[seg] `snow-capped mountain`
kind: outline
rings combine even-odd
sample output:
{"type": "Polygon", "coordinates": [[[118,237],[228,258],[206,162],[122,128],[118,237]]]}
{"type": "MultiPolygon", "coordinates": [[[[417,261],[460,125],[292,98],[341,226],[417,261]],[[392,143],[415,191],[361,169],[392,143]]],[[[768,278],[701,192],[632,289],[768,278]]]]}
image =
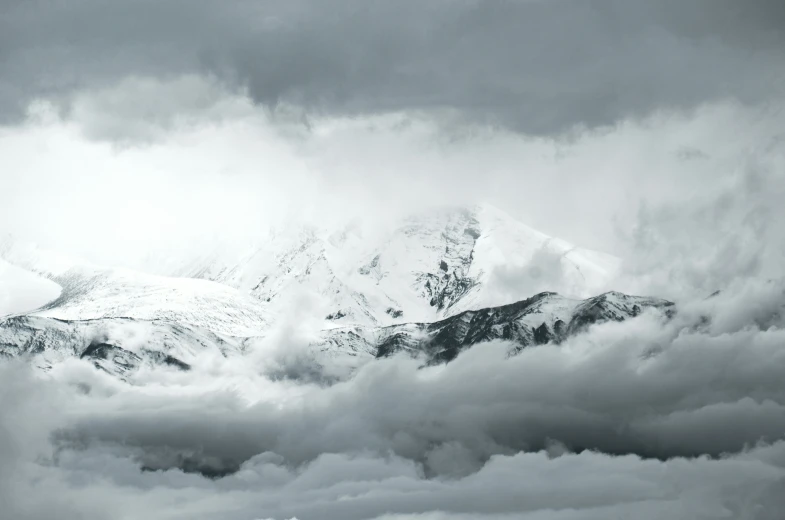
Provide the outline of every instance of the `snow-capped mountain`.
{"type": "Polygon", "coordinates": [[[8,239],[0,245],[0,258],[49,279],[63,288],[58,298],[36,310],[0,320],[0,352],[6,355],[31,354],[45,367],[68,355],[87,358],[108,371],[121,375],[140,365],[165,363],[185,369],[206,350],[221,355],[243,354],[250,345],[258,345],[290,311],[291,294],[302,293],[317,300],[317,328],[323,330],[313,338],[311,350],[315,358],[330,358],[353,368],[371,359],[403,350],[437,361],[449,361],[461,350],[476,343],[497,338],[511,340],[521,347],[561,339],[587,323],[632,318],[648,307],[666,308],[669,302],[610,293],[584,299],[602,291],[618,267],[618,258],[579,248],[533,230],[488,205],[418,214],[379,233],[356,221],[336,231],[297,225],[273,231],[236,256],[219,250],[174,263],[151,257],[145,273],[122,268],[105,268],[8,239]]]}
{"type": "Polygon", "coordinates": [[[317,295],[324,300],[328,311],[325,316],[334,326],[360,325],[384,326],[398,323],[436,321],[464,311],[512,303],[537,292],[551,290],[573,297],[584,298],[602,291],[618,269],[619,260],[610,255],[579,248],[529,228],[493,207],[483,205],[464,208],[441,209],[413,216],[387,230],[367,229],[355,222],[336,231],[299,226],[273,233],[260,245],[252,246],[238,258],[229,258],[217,252],[183,265],[158,267],[160,273],[172,276],[209,279],[248,292],[274,310],[280,297],[296,287],[317,295]]]}

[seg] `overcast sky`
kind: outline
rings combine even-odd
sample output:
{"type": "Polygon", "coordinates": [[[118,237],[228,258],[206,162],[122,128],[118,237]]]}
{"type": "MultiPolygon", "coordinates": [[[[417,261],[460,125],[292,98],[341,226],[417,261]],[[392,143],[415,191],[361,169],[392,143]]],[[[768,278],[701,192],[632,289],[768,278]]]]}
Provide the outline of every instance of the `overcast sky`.
{"type": "Polygon", "coordinates": [[[317,1],[185,1],[119,0],[23,1],[3,0],[1,26],[2,118],[10,123],[23,118],[29,102],[38,97],[68,97],[84,89],[111,86],[128,77],[175,78],[184,74],[212,75],[233,90],[246,90],[254,102],[269,106],[291,102],[310,112],[328,115],[363,115],[396,111],[455,109],[461,117],[498,123],[519,131],[550,136],[577,125],[591,128],[646,115],[664,108],[692,109],[708,101],[732,98],[748,103],[766,102],[781,84],[785,44],[785,7],[778,0],[704,0],[647,2],[643,0],[531,1],[442,0],[386,2],[354,0],[317,1]]]}

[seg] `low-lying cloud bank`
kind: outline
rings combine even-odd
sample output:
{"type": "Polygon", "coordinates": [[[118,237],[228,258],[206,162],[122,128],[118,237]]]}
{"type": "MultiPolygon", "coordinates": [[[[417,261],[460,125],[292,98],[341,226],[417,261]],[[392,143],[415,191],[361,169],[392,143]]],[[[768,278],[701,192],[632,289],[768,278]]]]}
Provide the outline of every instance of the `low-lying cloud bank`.
{"type": "Polygon", "coordinates": [[[14,365],[2,367],[0,461],[4,467],[0,491],[9,518],[64,518],[431,519],[454,518],[772,518],[783,505],[780,491],[785,483],[785,297],[779,281],[735,284],[715,297],[681,305],[679,314],[670,321],[652,313],[627,322],[603,324],[562,344],[530,348],[507,359],[508,346],[502,342],[477,345],[447,365],[417,370],[415,361],[397,357],[365,365],[352,379],[326,387],[261,377],[240,358],[191,370],[142,372],[128,385],[78,362],[61,365],[43,380],[14,365]]]}

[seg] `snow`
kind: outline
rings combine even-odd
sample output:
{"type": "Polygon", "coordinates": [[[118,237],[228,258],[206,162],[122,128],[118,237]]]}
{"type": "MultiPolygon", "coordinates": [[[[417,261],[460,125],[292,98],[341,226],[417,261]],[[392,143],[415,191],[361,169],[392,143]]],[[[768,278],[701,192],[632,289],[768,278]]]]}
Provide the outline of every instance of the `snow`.
{"type": "Polygon", "coordinates": [[[97,270],[86,268],[71,270],[58,277],[63,287],[63,294],[51,305],[33,313],[33,315],[71,321],[95,320],[109,318],[130,318],[146,321],[162,320],[205,329],[218,334],[246,337],[262,334],[267,328],[269,318],[261,302],[235,289],[218,283],[202,280],[154,276],[123,269],[107,270],[97,270]]]}

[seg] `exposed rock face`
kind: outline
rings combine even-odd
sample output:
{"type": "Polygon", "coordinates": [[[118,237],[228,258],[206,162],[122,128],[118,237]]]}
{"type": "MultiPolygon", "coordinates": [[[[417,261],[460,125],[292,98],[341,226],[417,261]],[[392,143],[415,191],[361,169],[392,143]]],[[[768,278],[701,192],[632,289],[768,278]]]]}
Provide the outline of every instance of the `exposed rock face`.
{"type": "MultiPolygon", "coordinates": [[[[433,272],[420,273],[417,279],[431,306],[440,311],[448,310],[479,282],[470,276],[470,270],[473,260],[475,244],[480,235],[479,224],[476,215],[469,211],[461,211],[452,216],[441,233],[441,237],[445,245],[443,255],[439,261],[439,268],[433,272]]],[[[403,232],[411,235],[419,233],[430,234],[435,231],[416,222],[403,232]]]]}
{"type": "Polygon", "coordinates": [[[626,295],[616,292],[607,293],[582,301],[565,298],[555,293],[545,292],[514,304],[475,311],[468,311],[435,323],[389,327],[384,339],[378,346],[377,357],[388,356],[401,351],[408,351],[414,354],[424,354],[430,362],[451,361],[463,350],[475,344],[496,339],[508,340],[518,344],[520,348],[552,342],[559,343],[565,338],[583,331],[592,324],[610,321],[621,321],[635,317],[645,309],[658,309],[668,314],[672,312],[673,304],[664,300],[626,295]]]}

